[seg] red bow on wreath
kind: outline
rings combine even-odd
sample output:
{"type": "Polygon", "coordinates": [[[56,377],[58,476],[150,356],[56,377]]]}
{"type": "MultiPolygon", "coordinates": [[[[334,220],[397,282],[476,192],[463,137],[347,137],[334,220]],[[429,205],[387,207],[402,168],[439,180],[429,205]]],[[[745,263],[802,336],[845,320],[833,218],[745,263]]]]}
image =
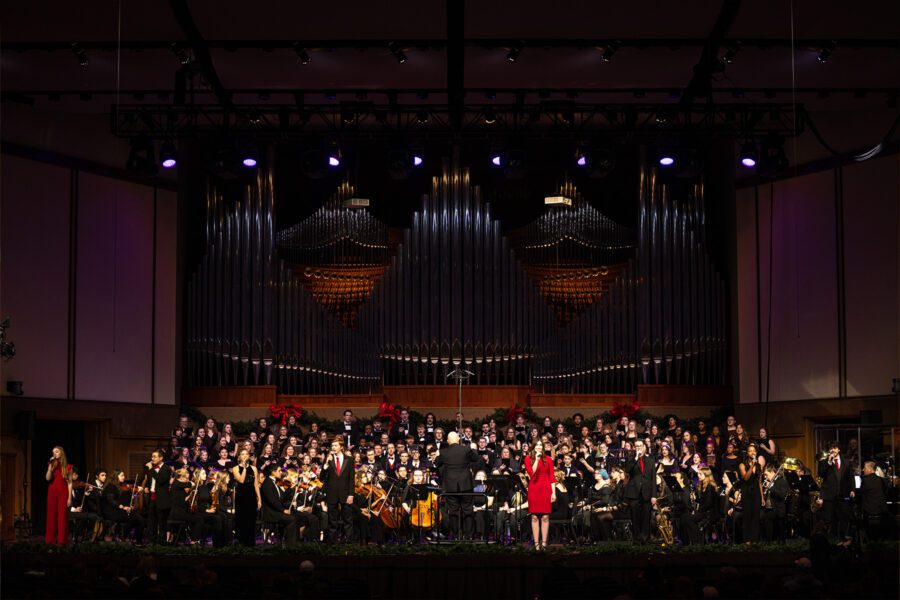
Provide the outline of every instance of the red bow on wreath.
{"type": "Polygon", "coordinates": [[[400,415],[400,408],[392,405],[389,402],[385,401],[380,404],[378,417],[383,421],[387,421],[389,425],[389,429],[393,429],[394,425],[399,421],[400,415]]]}
{"type": "Polygon", "coordinates": [[[640,405],[637,402],[625,404],[615,401],[610,413],[612,415],[617,418],[621,418],[623,416],[631,417],[640,409],[640,405]]]}
{"type": "Polygon", "coordinates": [[[294,404],[289,404],[287,405],[271,405],[269,408],[272,418],[279,419],[282,425],[286,425],[288,418],[292,416],[299,419],[302,414],[302,408],[294,404]]]}
{"type": "Polygon", "coordinates": [[[506,416],[507,423],[511,423],[515,421],[518,415],[525,413],[524,408],[522,408],[517,405],[513,405],[508,409],[506,416]]]}

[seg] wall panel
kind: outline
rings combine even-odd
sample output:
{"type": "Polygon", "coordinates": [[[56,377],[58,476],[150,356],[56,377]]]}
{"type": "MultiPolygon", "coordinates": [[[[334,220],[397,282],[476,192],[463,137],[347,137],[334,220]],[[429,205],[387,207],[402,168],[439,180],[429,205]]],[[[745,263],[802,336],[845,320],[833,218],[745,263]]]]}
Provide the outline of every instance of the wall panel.
{"type": "Polygon", "coordinates": [[[175,329],[177,308],[176,281],[177,194],[158,189],[156,199],[156,240],[155,285],[154,402],[161,404],[174,404],[178,396],[175,379],[176,343],[175,329]]]}
{"type": "Polygon", "coordinates": [[[16,344],[17,355],[14,360],[1,362],[3,392],[7,380],[22,380],[26,394],[51,398],[65,398],[67,393],[67,360],[68,326],[70,169],[64,168],[4,155],[0,165],[2,185],[0,189],[0,243],[0,318],[10,316],[12,326],[8,333],[9,340],[16,344]]]}
{"type": "Polygon", "coordinates": [[[890,392],[891,378],[900,376],[900,179],[899,175],[900,155],[894,155],[848,166],[843,169],[843,206],[845,246],[844,263],[846,288],[847,372],[847,395],[884,394],[890,392]]]}
{"type": "Polygon", "coordinates": [[[82,173],[79,180],[76,306],[76,359],[75,396],[83,399],[151,403],[153,284],[153,189],[96,175],[82,173]]]}
{"type": "MultiPolygon", "coordinates": [[[[758,370],[757,285],[757,220],[756,203],[757,187],[738,190],[736,198],[737,290],[736,306],[737,314],[737,342],[739,367],[736,384],[739,391],[738,402],[755,402],[759,400],[758,370]]],[[[762,186],[758,193],[771,193],[771,186],[762,186]]]]}

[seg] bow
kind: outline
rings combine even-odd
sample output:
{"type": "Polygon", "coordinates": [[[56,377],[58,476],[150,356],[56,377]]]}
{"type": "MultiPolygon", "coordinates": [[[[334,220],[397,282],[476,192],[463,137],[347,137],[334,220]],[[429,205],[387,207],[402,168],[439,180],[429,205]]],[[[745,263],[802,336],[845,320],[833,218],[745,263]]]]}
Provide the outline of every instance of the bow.
{"type": "Polygon", "coordinates": [[[302,415],[302,411],[301,407],[295,404],[281,405],[275,405],[269,406],[269,410],[273,418],[280,419],[281,425],[286,425],[289,417],[293,416],[299,419],[302,415]]]}
{"type": "Polygon", "coordinates": [[[506,416],[507,423],[511,423],[515,421],[518,415],[524,414],[524,408],[519,407],[519,406],[515,404],[508,409],[506,416]]]}
{"type": "Polygon", "coordinates": [[[389,424],[389,429],[393,429],[394,425],[399,421],[400,413],[400,408],[395,406],[384,400],[380,405],[378,417],[383,421],[387,421],[389,424]]]}
{"type": "Polygon", "coordinates": [[[640,409],[640,405],[636,402],[632,403],[623,404],[618,401],[614,401],[614,404],[610,412],[610,414],[617,418],[621,418],[623,416],[631,417],[640,409]]]}

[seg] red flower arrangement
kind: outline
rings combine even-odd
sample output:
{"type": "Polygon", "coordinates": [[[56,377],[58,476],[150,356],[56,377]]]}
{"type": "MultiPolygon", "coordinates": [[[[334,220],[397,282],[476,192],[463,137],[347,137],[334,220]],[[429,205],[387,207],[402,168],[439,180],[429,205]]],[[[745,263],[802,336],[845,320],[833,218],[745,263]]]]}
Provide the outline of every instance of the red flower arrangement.
{"type": "Polygon", "coordinates": [[[281,425],[286,425],[289,417],[293,416],[298,419],[302,416],[302,408],[296,404],[280,405],[276,405],[269,406],[269,410],[273,418],[280,419],[281,425]]]}
{"type": "Polygon", "coordinates": [[[617,418],[620,418],[624,416],[631,417],[640,409],[640,405],[636,402],[632,403],[623,404],[618,401],[615,401],[609,413],[617,418]]]}

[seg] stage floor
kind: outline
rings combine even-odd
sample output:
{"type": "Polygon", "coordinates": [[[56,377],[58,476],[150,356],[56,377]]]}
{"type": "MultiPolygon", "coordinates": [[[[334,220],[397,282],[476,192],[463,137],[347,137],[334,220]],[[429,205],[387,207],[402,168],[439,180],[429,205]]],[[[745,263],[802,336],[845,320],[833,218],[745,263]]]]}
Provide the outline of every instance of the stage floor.
{"type": "Polygon", "coordinates": [[[804,542],[748,546],[658,547],[615,543],[580,547],[560,546],[538,553],[525,547],[470,544],[410,546],[326,546],[305,544],[293,547],[267,546],[254,548],[164,547],[138,547],[115,543],[85,544],[55,550],[38,543],[5,544],[2,548],[2,597],[94,598],[98,597],[273,598],[504,598],[614,598],[628,591],[643,598],[669,597],[674,589],[691,588],[685,598],[698,597],[703,586],[714,585],[723,597],[800,597],[827,586],[829,597],[897,598],[898,544],[872,544],[864,549],[829,546],[813,550],[804,542]],[[137,579],[129,589],[116,582],[120,576],[129,582],[141,572],[156,572],[157,580],[137,579]],[[796,561],[805,557],[813,559],[810,569],[798,568],[796,561]]]}

